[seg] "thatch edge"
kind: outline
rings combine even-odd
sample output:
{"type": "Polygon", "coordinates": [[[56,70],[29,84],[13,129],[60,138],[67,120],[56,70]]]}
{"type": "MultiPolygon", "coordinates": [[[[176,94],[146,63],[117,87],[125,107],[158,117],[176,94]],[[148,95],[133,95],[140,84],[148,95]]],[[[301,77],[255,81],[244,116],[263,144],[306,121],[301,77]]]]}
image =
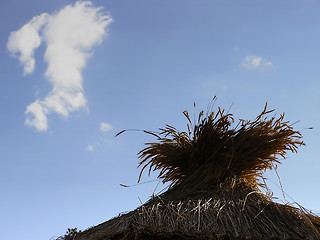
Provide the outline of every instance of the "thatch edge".
{"type": "Polygon", "coordinates": [[[78,240],[107,240],[130,239],[204,239],[267,239],[286,239],[320,239],[320,217],[313,214],[302,208],[297,208],[287,204],[286,205],[273,202],[268,200],[260,194],[253,192],[245,198],[239,201],[224,199],[212,199],[180,201],[169,201],[163,202],[162,198],[152,200],[132,211],[118,216],[81,233],[74,239],[78,240]],[[215,226],[209,225],[215,222],[215,226]]]}

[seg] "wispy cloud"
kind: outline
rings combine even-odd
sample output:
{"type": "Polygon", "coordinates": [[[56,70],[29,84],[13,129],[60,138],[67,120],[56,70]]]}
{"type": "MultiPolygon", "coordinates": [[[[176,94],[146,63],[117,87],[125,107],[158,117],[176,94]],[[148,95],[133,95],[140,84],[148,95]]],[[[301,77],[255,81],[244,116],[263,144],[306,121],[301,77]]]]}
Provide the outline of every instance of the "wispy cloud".
{"type": "Polygon", "coordinates": [[[242,67],[248,70],[260,69],[273,67],[273,63],[264,59],[261,57],[253,55],[247,55],[244,59],[241,64],[242,67]]]}
{"type": "Polygon", "coordinates": [[[234,52],[239,52],[240,50],[240,48],[236,47],[234,48],[233,49],[234,52]]]}
{"type": "Polygon", "coordinates": [[[87,148],[88,151],[93,152],[94,150],[94,149],[93,145],[88,145],[87,148]]]}
{"type": "Polygon", "coordinates": [[[41,42],[41,38],[39,34],[41,27],[47,23],[49,16],[46,12],[42,14],[34,17],[26,24],[17,31],[11,32],[7,44],[7,48],[11,53],[15,57],[17,57],[24,68],[24,75],[29,74],[33,72],[35,67],[34,50],[40,46],[41,42]]]}
{"type": "Polygon", "coordinates": [[[102,122],[100,124],[100,131],[105,132],[112,130],[113,128],[110,124],[102,122]]]}
{"type": "MultiPolygon", "coordinates": [[[[105,147],[111,144],[112,141],[110,139],[106,138],[106,135],[104,134],[100,136],[96,141],[92,142],[87,146],[87,150],[91,152],[93,152],[101,148],[101,147],[105,147]]],[[[113,130],[113,126],[108,123],[104,122],[101,122],[99,128],[100,131],[103,132],[108,132],[112,130],[113,130]]]]}
{"type": "Polygon", "coordinates": [[[41,38],[45,42],[47,46],[44,57],[48,65],[45,75],[52,85],[52,91],[43,99],[38,99],[27,107],[25,112],[27,116],[25,124],[34,127],[40,131],[46,131],[48,128],[48,122],[47,115],[53,112],[68,118],[70,112],[77,110],[86,105],[86,100],[83,87],[82,70],[91,54],[93,47],[101,43],[106,35],[106,27],[112,22],[112,18],[101,11],[101,7],[93,7],[91,1],[86,2],[77,2],[73,5],[68,5],[54,15],[42,14],[35,17],[29,22],[17,31],[12,33],[9,38],[7,46],[9,51],[19,57],[19,61],[24,64],[24,74],[31,73],[34,69],[34,61],[33,56],[34,50],[41,45],[41,38]],[[23,43],[27,38],[28,44],[23,43]]]}

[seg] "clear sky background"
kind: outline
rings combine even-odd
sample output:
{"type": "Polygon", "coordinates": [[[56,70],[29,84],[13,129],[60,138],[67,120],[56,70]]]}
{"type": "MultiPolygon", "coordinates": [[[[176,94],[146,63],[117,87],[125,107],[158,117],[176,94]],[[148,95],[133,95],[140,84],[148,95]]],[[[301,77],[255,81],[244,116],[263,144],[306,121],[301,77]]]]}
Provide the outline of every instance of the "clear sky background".
{"type": "MultiPolygon", "coordinates": [[[[117,132],[130,128],[156,130],[168,123],[184,131],[187,122],[182,113],[186,109],[193,115],[193,101],[197,104],[196,111],[205,109],[214,95],[218,97],[216,105],[227,109],[232,105],[231,111],[236,118],[253,119],[261,112],[266,101],[277,114],[286,113],[286,119],[292,122],[300,121],[293,127],[301,132],[307,145],[300,148],[298,154],[289,153],[287,159],[278,169],[287,200],[292,203],[296,202],[316,213],[320,213],[319,169],[320,91],[320,2],[315,0],[262,1],[164,0],[160,1],[140,0],[95,0],[91,2],[27,0],[0,0],[0,157],[1,161],[0,176],[1,197],[0,202],[0,230],[2,239],[11,240],[29,239],[44,240],[64,234],[68,227],[76,227],[82,230],[105,221],[123,212],[132,210],[147,200],[154,190],[159,191],[163,188],[156,179],[156,175],[143,177],[143,181],[156,180],[150,183],[124,188],[120,184],[135,185],[139,175],[137,152],[143,148],[145,142],[154,140],[151,136],[138,132],[130,132],[115,138],[117,132]]],[[[277,176],[273,173],[266,173],[268,186],[274,191],[280,202],[284,202],[277,176]]]]}

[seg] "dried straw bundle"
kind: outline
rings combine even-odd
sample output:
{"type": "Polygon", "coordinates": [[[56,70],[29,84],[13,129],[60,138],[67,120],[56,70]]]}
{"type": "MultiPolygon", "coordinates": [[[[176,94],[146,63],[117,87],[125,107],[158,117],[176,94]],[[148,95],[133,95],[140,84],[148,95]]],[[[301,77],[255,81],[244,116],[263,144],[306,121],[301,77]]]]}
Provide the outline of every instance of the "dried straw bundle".
{"type": "Polygon", "coordinates": [[[219,108],[217,112],[212,112],[205,116],[203,111],[200,112],[197,124],[193,125],[191,120],[187,111],[183,112],[188,120],[188,132],[180,132],[175,128],[169,125],[164,128],[160,128],[160,132],[157,136],[159,142],[147,143],[147,147],[139,152],[139,156],[141,159],[139,166],[143,166],[140,174],[139,181],[142,173],[149,165],[149,174],[151,170],[160,170],[159,177],[164,182],[172,182],[173,185],[187,184],[189,188],[193,187],[196,189],[200,187],[210,188],[214,188],[220,183],[227,179],[236,177],[245,180],[249,185],[256,186],[258,179],[266,169],[271,169],[274,163],[280,163],[279,156],[284,158],[287,151],[296,152],[299,145],[305,145],[301,140],[301,135],[298,131],[294,131],[288,121],[284,121],[284,113],[278,118],[272,117],[268,119],[267,116],[275,110],[267,111],[267,103],[261,114],[253,121],[239,120],[239,123],[233,128],[234,119],[231,114],[227,113],[219,108]]]}

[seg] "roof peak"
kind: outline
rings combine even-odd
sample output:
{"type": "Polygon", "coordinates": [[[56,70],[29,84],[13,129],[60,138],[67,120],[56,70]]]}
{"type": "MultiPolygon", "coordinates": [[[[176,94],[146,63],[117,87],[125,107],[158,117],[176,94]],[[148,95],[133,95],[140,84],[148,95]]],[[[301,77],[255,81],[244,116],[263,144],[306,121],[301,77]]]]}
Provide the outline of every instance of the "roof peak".
{"type": "Polygon", "coordinates": [[[160,172],[158,176],[164,183],[169,182],[173,185],[184,183],[190,187],[199,188],[214,188],[219,184],[229,178],[237,177],[245,179],[250,185],[258,185],[258,180],[266,169],[272,169],[275,163],[280,163],[279,157],[284,159],[287,151],[296,152],[298,147],[304,144],[300,132],[293,129],[289,122],[284,120],[284,114],[281,114],[277,119],[274,115],[269,117],[275,110],[267,110],[267,103],[262,111],[253,121],[240,119],[237,124],[234,124],[233,115],[218,107],[216,111],[211,110],[204,114],[204,111],[200,111],[197,122],[193,123],[190,118],[187,110],[183,112],[188,121],[187,127],[187,131],[180,132],[173,126],[167,125],[158,132],[144,131],[155,136],[158,141],[151,143],[146,143],[147,147],[141,150],[138,154],[141,160],[139,164],[142,168],[139,178],[140,182],[142,172],[149,166],[149,172],[159,170],[160,172]]]}

